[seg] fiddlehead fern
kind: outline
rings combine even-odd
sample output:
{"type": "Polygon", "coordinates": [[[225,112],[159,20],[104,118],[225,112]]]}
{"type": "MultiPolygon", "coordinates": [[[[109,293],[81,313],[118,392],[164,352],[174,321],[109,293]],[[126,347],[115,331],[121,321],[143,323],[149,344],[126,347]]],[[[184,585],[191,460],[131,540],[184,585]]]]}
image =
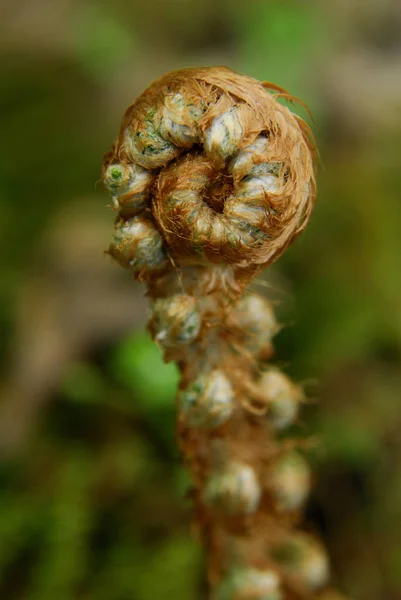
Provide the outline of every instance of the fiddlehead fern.
{"type": "Polygon", "coordinates": [[[328,563],[323,549],[314,538],[299,531],[300,511],[310,488],[310,472],[304,458],[278,439],[277,434],[296,421],[303,391],[278,370],[263,364],[272,355],[272,338],[279,329],[269,302],[257,295],[244,292],[252,276],[278,258],[305,226],[312,211],[315,195],[313,148],[307,124],[276,100],[284,90],[222,68],[203,68],[172,72],[152,84],[125,113],[117,140],[104,159],[102,178],[119,213],[109,253],[139,280],[145,280],[152,305],[148,329],[164,351],[165,360],[176,360],[182,374],[178,399],[178,439],[185,462],[192,474],[195,520],[208,553],[208,574],[213,597],[219,600],[273,600],[317,598],[328,577],[328,563]]]}

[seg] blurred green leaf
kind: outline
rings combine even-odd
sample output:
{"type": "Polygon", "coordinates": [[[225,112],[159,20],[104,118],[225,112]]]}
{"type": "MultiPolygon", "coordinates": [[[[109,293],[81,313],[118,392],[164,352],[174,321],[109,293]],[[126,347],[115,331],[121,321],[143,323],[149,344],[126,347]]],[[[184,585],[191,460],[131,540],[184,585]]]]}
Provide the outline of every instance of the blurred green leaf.
{"type": "Polygon", "coordinates": [[[142,407],[152,409],[165,408],[173,405],[179,378],[176,366],[172,363],[164,364],[161,352],[147,333],[143,332],[136,332],[120,343],[111,359],[112,370],[120,381],[131,388],[136,394],[136,398],[142,407]]]}
{"type": "Polygon", "coordinates": [[[71,449],[59,472],[50,505],[44,545],[41,554],[41,559],[33,575],[31,600],[68,600],[74,595],[86,569],[88,542],[88,532],[91,522],[91,512],[88,493],[91,486],[90,467],[87,456],[84,452],[71,449]]]}
{"type": "Polygon", "coordinates": [[[349,415],[344,414],[343,418],[332,415],[326,415],[325,419],[319,422],[317,428],[319,432],[326,455],[331,459],[339,459],[350,465],[365,468],[371,464],[375,457],[378,451],[378,439],[370,429],[364,426],[364,423],[357,419],[351,419],[349,415]]]}
{"type": "Polygon", "coordinates": [[[253,2],[242,5],[242,9],[236,14],[237,24],[241,34],[242,48],[242,55],[241,69],[252,74],[259,79],[271,81],[287,89],[291,94],[301,97],[311,105],[310,83],[307,76],[310,69],[309,63],[316,59],[317,51],[321,56],[325,51],[329,38],[324,31],[324,23],[319,14],[319,9],[314,2],[306,1],[301,2],[285,0],[281,2],[270,1],[262,2],[253,2]]]}
{"type": "Polygon", "coordinates": [[[189,600],[195,598],[195,585],[200,567],[200,550],[198,544],[187,536],[172,536],[158,548],[158,552],[149,556],[144,567],[137,576],[137,596],[138,600],[148,600],[152,598],[173,598],[189,600]],[[178,573],[179,577],[172,577],[171,573],[178,573]]]}
{"type": "Polygon", "coordinates": [[[96,78],[101,80],[110,76],[118,67],[122,60],[126,59],[134,50],[134,36],[133,31],[126,28],[122,19],[118,20],[100,4],[91,4],[83,3],[77,5],[73,16],[70,22],[70,39],[75,55],[83,67],[96,78]]]}
{"type": "Polygon", "coordinates": [[[104,389],[105,383],[101,373],[95,366],[88,363],[73,363],[69,365],[61,383],[61,392],[69,399],[76,402],[95,402],[99,400],[102,395],[104,389]]]}
{"type": "Polygon", "coordinates": [[[6,568],[15,560],[19,553],[26,545],[32,535],[35,528],[37,516],[44,516],[39,512],[37,502],[32,498],[22,495],[18,495],[10,491],[6,494],[3,493],[0,499],[0,585],[4,578],[6,568]]]}

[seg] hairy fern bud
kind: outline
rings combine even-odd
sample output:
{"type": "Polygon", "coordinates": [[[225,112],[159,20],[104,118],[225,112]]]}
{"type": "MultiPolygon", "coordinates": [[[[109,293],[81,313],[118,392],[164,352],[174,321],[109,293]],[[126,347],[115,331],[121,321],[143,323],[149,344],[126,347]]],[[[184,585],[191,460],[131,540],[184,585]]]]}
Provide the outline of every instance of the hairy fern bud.
{"type": "Polygon", "coordinates": [[[128,176],[112,167],[117,164],[134,165],[150,170],[153,180],[151,188],[154,192],[153,214],[177,264],[194,264],[194,260],[225,263],[243,268],[268,264],[277,258],[305,226],[313,206],[315,190],[312,148],[307,128],[303,121],[276,100],[261,83],[224,68],[182,70],[168,75],[153,83],[126,112],[113,150],[107,155],[103,177],[106,185],[113,193],[117,179],[124,183],[128,176]],[[186,195],[189,201],[174,202],[177,195],[186,195]]]}
{"type": "Polygon", "coordinates": [[[147,169],[154,169],[164,166],[172,160],[177,157],[180,151],[175,145],[163,138],[160,131],[160,120],[157,108],[153,107],[146,110],[143,116],[143,120],[136,119],[130,123],[124,131],[123,146],[124,150],[132,161],[147,169]]]}
{"type": "Polygon", "coordinates": [[[271,345],[272,339],[279,329],[271,304],[264,298],[256,294],[248,294],[239,301],[230,315],[230,321],[242,332],[244,345],[249,352],[257,356],[262,358],[269,355],[271,351],[271,345]]]}
{"type": "Polygon", "coordinates": [[[201,376],[191,383],[188,388],[180,393],[179,398],[179,406],[182,416],[188,425],[195,427],[204,427],[213,429],[221,425],[231,418],[235,406],[234,399],[234,391],[232,385],[222,370],[216,369],[207,374],[201,376]]]}
{"type": "Polygon", "coordinates": [[[204,491],[204,499],[207,504],[221,511],[231,515],[247,515],[256,511],[260,501],[262,491],[255,471],[251,466],[241,463],[233,462],[228,464],[220,470],[213,474],[208,482],[204,491]]]}
{"type": "Polygon", "coordinates": [[[293,534],[291,538],[276,547],[273,552],[273,557],[282,568],[286,572],[309,591],[312,592],[321,588],[327,583],[329,575],[329,564],[326,553],[321,545],[312,536],[304,534],[298,533],[293,534]]]}
{"type": "Polygon", "coordinates": [[[130,269],[136,276],[142,273],[151,274],[165,268],[168,263],[168,259],[163,245],[163,241],[159,233],[152,222],[144,217],[137,216],[127,220],[119,220],[116,225],[115,230],[111,244],[109,248],[109,254],[123,266],[130,269]]]}
{"type": "Polygon", "coordinates": [[[122,163],[114,163],[104,167],[102,177],[104,185],[111,192],[114,208],[129,209],[133,212],[139,212],[148,206],[151,194],[150,189],[153,179],[151,172],[134,163],[130,164],[122,163]]]}
{"type": "Polygon", "coordinates": [[[196,143],[200,141],[200,135],[198,123],[203,114],[202,108],[190,101],[187,102],[182,93],[177,93],[173,95],[168,95],[165,99],[162,110],[160,130],[163,138],[179,147],[190,148],[196,143]]]}
{"type": "Polygon", "coordinates": [[[309,494],[311,485],[311,478],[310,469],[308,463],[298,452],[292,451],[281,456],[275,461],[270,469],[267,484],[270,491],[279,509],[285,511],[292,511],[300,509],[306,500],[309,494]]]}
{"type": "Polygon", "coordinates": [[[243,568],[239,567],[230,573],[224,578],[217,591],[216,600],[284,600],[280,587],[280,580],[278,574],[271,570],[261,570],[253,568],[243,568]]]}
{"type": "Polygon", "coordinates": [[[289,378],[276,368],[272,368],[262,373],[258,383],[259,394],[258,399],[262,402],[266,404],[268,411],[268,418],[274,429],[279,431],[291,425],[296,421],[298,414],[300,402],[303,396],[300,388],[292,383],[289,378]]]}
{"type": "Polygon", "coordinates": [[[186,294],[177,294],[167,298],[159,299],[153,304],[151,320],[150,319],[149,327],[156,341],[166,348],[174,348],[187,345],[195,340],[199,334],[201,326],[201,317],[194,297],[186,294]]]}
{"type": "Polygon", "coordinates": [[[204,133],[204,143],[205,151],[212,159],[217,155],[218,161],[224,163],[224,161],[238,150],[243,134],[243,129],[240,121],[238,108],[234,106],[228,111],[214,118],[209,128],[204,133]]]}

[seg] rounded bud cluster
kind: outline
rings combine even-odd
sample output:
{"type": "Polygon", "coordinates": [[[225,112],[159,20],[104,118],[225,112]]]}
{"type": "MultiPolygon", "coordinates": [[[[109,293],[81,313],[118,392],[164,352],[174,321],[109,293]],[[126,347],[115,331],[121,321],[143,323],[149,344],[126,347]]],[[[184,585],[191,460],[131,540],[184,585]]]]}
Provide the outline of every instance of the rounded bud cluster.
{"type": "Polygon", "coordinates": [[[139,212],[147,206],[150,198],[150,188],[152,183],[153,177],[149,171],[134,163],[130,164],[122,163],[115,163],[109,165],[105,168],[102,176],[104,184],[112,195],[114,205],[118,208],[139,212]]]}
{"type": "MultiPolygon", "coordinates": [[[[259,135],[253,143],[241,149],[230,162],[229,169],[235,180],[241,183],[241,190],[251,181],[256,177],[274,177],[264,183],[267,187],[266,191],[277,191],[278,187],[278,178],[283,166],[283,162],[265,162],[266,153],[269,151],[269,139],[263,135],[259,135]]],[[[242,195],[245,195],[242,190],[242,195]]]]}
{"type": "Polygon", "coordinates": [[[267,486],[275,501],[277,506],[280,510],[291,511],[300,509],[306,500],[309,494],[311,485],[311,475],[309,466],[307,462],[299,452],[291,451],[281,456],[272,466],[269,471],[268,477],[267,486]]]}
{"type": "Polygon", "coordinates": [[[300,402],[302,399],[302,393],[300,388],[292,383],[290,379],[277,368],[270,368],[261,375],[258,384],[258,388],[260,391],[260,397],[263,398],[268,406],[268,414],[269,420],[275,430],[281,430],[289,426],[295,422],[298,414],[300,402]]]}
{"type": "Polygon", "coordinates": [[[153,83],[126,111],[113,149],[104,159],[103,180],[119,206],[136,210],[151,189],[153,214],[169,246],[169,252],[180,266],[208,261],[245,267],[267,265],[277,258],[304,228],[312,210],[315,193],[313,147],[307,125],[278,101],[265,84],[222,67],[180,70],[166,75],[153,83]],[[145,190],[135,191],[130,188],[131,176],[126,170],[128,163],[151,172],[137,171],[131,185],[144,184],[145,190]],[[197,174],[208,180],[199,187],[194,180],[197,174]]]}
{"type": "Polygon", "coordinates": [[[137,120],[128,127],[125,133],[123,144],[124,149],[127,153],[132,161],[147,169],[154,169],[164,166],[179,155],[180,151],[179,148],[161,136],[160,125],[160,120],[157,114],[156,108],[151,108],[146,111],[141,120],[137,120]]]}
{"type": "Polygon", "coordinates": [[[182,93],[176,93],[173,95],[167,95],[162,109],[160,130],[162,137],[180,147],[188,148],[192,147],[194,143],[199,142],[199,128],[197,123],[202,116],[203,112],[201,108],[192,102],[187,102],[182,93]]]}
{"type": "Polygon", "coordinates": [[[253,568],[237,568],[222,581],[217,591],[216,600],[283,600],[284,598],[280,589],[280,581],[277,573],[271,570],[261,570],[253,568]]]}
{"type": "Polygon", "coordinates": [[[226,159],[234,154],[238,150],[243,134],[243,130],[240,121],[238,108],[235,106],[226,112],[214,117],[210,126],[204,133],[204,147],[207,154],[213,158],[217,155],[223,164],[226,159]]]}
{"type": "Polygon", "coordinates": [[[103,182],[106,187],[109,191],[113,193],[121,191],[127,187],[131,178],[131,165],[123,164],[119,163],[115,163],[107,166],[104,170],[102,176],[103,182]]]}
{"type": "Polygon", "coordinates": [[[327,582],[329,577],[329,564],[327,556],[322,546],[312,536],[300,533],[295,533],[285,542],[274,548],[272,555],[276,562],[280,564],[282,569],[303,585],[307,589],[311,591],[317,590],[324,586],[327,582]]]}
{"type": "Polygon", "coordinates": [[[271,349],[271,342],[274,335],[278,332],[279,328],[271,304],[264,298],[256,294],[249,294],[240,299],[229,319],[243,332],[244,340],[244,344],[249,352],[259,357],[264,357],[271,349]]]}
{"type": "Polygon", "coordinates": [[[254,513],[257,509],[261,498],[262,491],[255,470],[249,465],[237,462],[233,462],[228,464],[222,469],[216,472],[207,483],[204,492],[204,501],[208,504],[221,511],[233,515],[246,515],[254,513]]]}
{"type": "Polygon", "coordinates": [[[193,427],[203,427],[211,429],[215,428],[226,422],[231,418],[235,405],[235,399],[233,387],[223,371],[216,369],[198,378],[185,390],[179,394],[179,406],[182,416],[188,424],[193,427]]]}
{"type": "Polygon", "coordinates": [[[161,344],[164,348],[173,348],[185,345],[191,343],[198,337],[201,327],[201,316],[195,298],[187,294],[176,294],[167,298],[158,299],[153,305],[152,310],[152,314],[149,327],[155,340],[161,344]]]}
{"type": "Polygon", "coordinates": [[[135,275],[139,275],[143,272],[150,273],[157,271],[165,267],[168,263],[168,259],[163,246],[163,241],[159,233],[152,222],[144,217],[140,216],[136,216],[125,221],[121,219],[117,222],[111,244],[109,248],[109,254],[123,266],[132,270],[135,275]]]}

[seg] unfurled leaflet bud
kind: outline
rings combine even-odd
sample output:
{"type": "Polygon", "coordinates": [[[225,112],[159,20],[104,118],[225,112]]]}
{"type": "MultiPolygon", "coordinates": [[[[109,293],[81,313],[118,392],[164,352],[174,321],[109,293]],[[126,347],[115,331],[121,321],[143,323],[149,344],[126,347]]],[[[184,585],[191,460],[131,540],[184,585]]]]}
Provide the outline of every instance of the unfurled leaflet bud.
{"type": "Polygon", "coordinates": [[[309,494],[311,485],[311,475],[309,466],[307,462],[301,454],[295,451],[291,451],[279,457],[273,464],[269,471],[267,482],[267,486],[275,502],[278,509],[285,511],[291,511],[300,509],[306,500],[309,494]]]}
{"type": "Polygon", "coordinates": [[[201,326],[201,317],[194,297],[186,294],[177,294],[170,297],[156,300],[152,308],[152,316],[149,325],[150,329],[155,340],[161,344],[164,348],[173,348],[186,345],[192,342],[198,337],[201,326]]]}
{"type": "MultiPolygon", "coordinates": [[[[280,188],[280,180],[277,173],[281,166],[279,163],[262,163],[252,168],[248,175],[238,184],[237,195],[239,199],[246,198],[248,203],[252,204],[252,199],[264,198],[269,194],[274,194],[278,192],[280,188]]],[[[265,208],[262,203],[260,203],[258,207],[265,208]]]]}
{"type": "Polygon", "coordinates": [[[131,178],[131,165],[116,163],[108,166],[105,170],[102,175],[103,182],[106,188],[111,192],[117,193],[116,192],[126,188],[131,178]]]}
{"type": "Polygon", "coordinates": [[[141,216],[136,216],[125,221],[121,220],[117,222],[115,230],[111,244],[109,248],[109,254],[124,267],[131,269],[135,275],[150,273],[157,271],[165,267],[168,263],[168,259],[163,247],[163,241],[159,233],[151,221],[141,216]]]}
{"type": "Polygon", "coordinates": [[[243,131],[237,108],[235,107],[218,116],[214,117],[210,126],[204,133],[204,148],[206,153],[212,161],[219,163],[224,161],[238,151],[241,140],[243,135],[243,131]]]}
{"type": "Polygon", "coordinates": [[[192,103],[188,103],[181,93],[177,93],[172,96],[167,96],[164,101],[164,106],[162,110],[162,118],[160,128],[161,135],[167,140],[180,147],[191,148],[195,142],[199,142],[199,131],[197,126],[197,122],[201,117],[203,113],[201,109],[192,103]]]}
{"type": "Polygon", "coordinates": [[[201,427],[212,429],[221,425],[231,418],[235,404],[234,390],[229,380],[223,371],[216,369],[198,378],[185,390],[180,393],[179,398],[179,406],[181,413],[187,424],[193,427],[201,427]]]}
{"type": "Polygon", "coordinates": [[[252,168],[257,164],[266,162],[271,144],[266,136],[259,135],[253,143],[241,149],[239,153],[230,161],[229,169],[235,179],[241,180],[244,176],[249,174],[252,168]]]}
{"type": "Polygon", "coordinates": [[[224,578],[217,590],[215,600],[284,600],[280,587],[280,583],[279,576],[273,570],[261,570],[253,568],[243,568],[239,567],[235,569],[224,578]]]}
{"type": "Polygon", "coordinates": [[[142,121],[137,121],[135,127],[128,127],[125,136],[123,143],[123,147],[133,161],[145,168],[152,169],[158,168],[164,166],[179,155],[180,149],[170,142],[164,139],[160,132],[160,116],[156,114],[156,110],[148,110],[142,121]]]}
{"type": "Polygon", "coordinates": [[[271,162],[271,142],[265,136],[258,136],[255,142],[243,148],[230,162],[229,169],[234,178],[234,180],[240,182],[238,189],[238,196],[251,197],[257,194],[258,187],[267,193],[277,193],[280,186],[280,179],[283,173],[283,162],[271,162]]]}
{"type": "Polygon", "coordinates": [[[135,164],[114,163],[108,166],[103,174],[103,182],[112,195],[113,201],[116,206],[122,208],[129,208],[139,211],[146,207],[148,203],[153,176],[151,172],[135,164]]]}
{"type": "Polygon", "coordinates": [[[326,584],[329,576],[329,565],[327,556],[322,546],[311,536],[299,533],[295,533],[291,538],[274,548],[272,552],[272,557],[282,566],[283,570],[300,582],[306,588],[311,591],[317,590],[326,584]]]}
{"type": "Polygon", "coordinates": [[[278,331],[279,327],[270,303],[264,298],[256,294],[249,294],[240,300],[232,313],[233,322],[243,331],[245,345],[248,350],[258,356],[263,356],[271,347],[271,341],[273,337],[278,331]]]}
{"type": "Polygon", "coordinates": [[[268,417],[273,427],[277,430],[281,430],[289,426],[295,422],[298,414],[300,401],[302,400],[302,393],[300,388],[292,383],[290,379],[286,376],[278,369],[271,368],[262,374],[259,380],[258,386],[260,390],[260,394],[268,406],[268,417]]]}
{"type": "Polygon", "coordinates": [[[242,180],[243,175],[248,173],[256,163],[263,162],[263,160],[267,155],[269,149],[270,143],[267,137],[263,135],[259,135],[253,143],[241,149],[238,153],[230,162],[229,168],[234,177],[238,177],[242,180]]]}
{"type": "Polygon", "coordinates": [[[261,488],[255,470],[251,467],[243,463],[236,462],[232,462],[216,472],[210,479],[207,484],[204,493],[204,501],[208,504],[221,511],[231,515],[246,515],[254,513],[257,509],[261,498],[261,488]]]}

